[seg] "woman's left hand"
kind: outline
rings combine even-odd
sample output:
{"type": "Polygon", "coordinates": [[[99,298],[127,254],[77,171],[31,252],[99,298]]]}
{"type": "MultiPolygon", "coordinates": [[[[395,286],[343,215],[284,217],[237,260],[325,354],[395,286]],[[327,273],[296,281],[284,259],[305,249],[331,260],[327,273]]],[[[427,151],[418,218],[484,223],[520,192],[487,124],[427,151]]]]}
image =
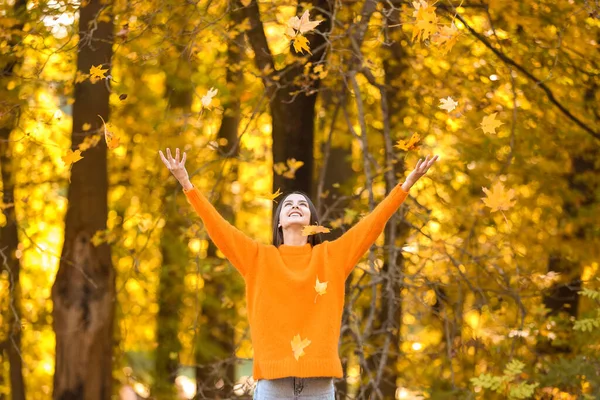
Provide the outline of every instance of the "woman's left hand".
{"type": "Polygon", "coordinates": [[[429,159],[428,160],[429,156],[426,156],[425,160],[422,163],[422,159],[419,159],[415,168],[409,175],[406,180],[405,184],[406,184],[410,187],[420,178],[425,174],[438,158],[436,154],[433,158],[429,159]]]}

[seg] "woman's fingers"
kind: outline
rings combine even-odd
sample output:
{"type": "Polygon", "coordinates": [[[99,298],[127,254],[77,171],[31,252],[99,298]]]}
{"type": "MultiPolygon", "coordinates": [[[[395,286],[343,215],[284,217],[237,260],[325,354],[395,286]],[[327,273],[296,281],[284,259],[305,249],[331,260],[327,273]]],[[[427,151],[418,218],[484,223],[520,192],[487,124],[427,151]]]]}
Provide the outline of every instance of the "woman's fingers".
{"type": "Polygon", "coordinates": [[[170,166],[168,161],[165,157],[161,150],[159,150],[159,153],[162,160],[166,167],[167,165],[168,169],[170,166]]]}
{"type": "Polygon", "coordinates": [[[181,166],[184,167],[185,165],[186,156],[186,152],[183,152],[183,156],[181,162],[181,166]]]}
{"type": "Polygon", "coordinates": [[[176,148],[176,154],[175,159],[176,163],[179,163],[179,157],[180,155],[179,148],[176,148]]]}

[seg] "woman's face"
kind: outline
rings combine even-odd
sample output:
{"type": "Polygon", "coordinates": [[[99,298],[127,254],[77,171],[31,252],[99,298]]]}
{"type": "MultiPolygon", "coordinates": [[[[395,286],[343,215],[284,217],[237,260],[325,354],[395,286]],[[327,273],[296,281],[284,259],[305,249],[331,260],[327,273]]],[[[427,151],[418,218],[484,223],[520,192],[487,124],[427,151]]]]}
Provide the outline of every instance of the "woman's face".
{"type": "Polygon", "coordinates": [[[302,194],[294,193],[287,196],[283,202],[279,217],[279,223],[282,228],[285,229],[294,224],[301,226],[310,225],[310,219],[311,215],[308,202],[302,194]]]}

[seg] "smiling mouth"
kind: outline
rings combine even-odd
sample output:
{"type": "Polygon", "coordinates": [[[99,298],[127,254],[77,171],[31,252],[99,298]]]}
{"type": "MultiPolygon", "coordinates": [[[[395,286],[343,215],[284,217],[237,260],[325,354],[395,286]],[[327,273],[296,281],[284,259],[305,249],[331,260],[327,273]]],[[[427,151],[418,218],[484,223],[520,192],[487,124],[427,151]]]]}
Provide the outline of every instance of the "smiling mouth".
{"type": "Polygon", "coordinates": [[[301,217],[302,217],[302,214],[296,211],[293,212],[289,214],[290,218],[291,216],[296,214],[301,217]]]}

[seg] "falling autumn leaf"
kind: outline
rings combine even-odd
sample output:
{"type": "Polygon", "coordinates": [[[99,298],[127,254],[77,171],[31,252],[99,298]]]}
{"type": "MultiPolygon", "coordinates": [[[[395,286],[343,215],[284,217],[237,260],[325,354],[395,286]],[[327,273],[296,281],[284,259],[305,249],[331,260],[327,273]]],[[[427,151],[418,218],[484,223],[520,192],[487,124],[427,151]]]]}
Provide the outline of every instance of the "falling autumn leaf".
{"type": "Polygon", "coordinates": [[[310,21],[309,11],[307,9],[300,18],[296,16],[290,18],[287,25],[288,27],[286,34],[291,37],[303,34],[312,30],[322,22],[322,20],[310,21]]]}
{"type": "Polygon", "coordinates": [[[303,51],[307,51],[308,53],[312,55],[312,52],[310,51],[310,47],[308,46],[309,42],[307,38],[305,36],[301,35],[297,35],[293,40],[293,44],[294,50],[298,53],[303,53],[303,51]]]}
{"type": "Polygon", "coordinates": [[[275,198],[276,198],[282,194],[282,193],[279,188],[278,188],[276,192],[275,193],[263,196],[260,197],[267,199],[271,201],[275,201],[276,203],[275,198]]]}
{"type": "Polygon", "coordinates": [[[82,142],[78,145],[78,149],[82,152],[87,150],[92,147],[96,146],[99,142],[101,138],[101,134],[97,134],[93,135],[89,135],[84,138],[83,142],[82,142]]]}
{"type": "Polygon", "coordinates": [[[321,233],[329,233],[331,229],[318,225],[307,225],[305,226],[304,226],[302,231],[302,235],[305,236],[321,233]]]}
{"type": "Polygon", "coordinates": [[[89,123],[84,123],[82,126],[82,130],[85,131],[89,131],[87,130],[91,129],[91,124],[89,123]]]}
{"type": "Polygon", "coordinates": [[[416,146],[420,139],[420,135],[418,133],[414,133],[408,141],[403,140],[399,140],[395,146],[394,147],[398,148],[405,151],[411,150],[416,148],[416,146]]]}
{"type": "Polygon", "coordinates": [[[414,41],[416,37],[419,40],[426,40],[430,38],[430,36],[437,32],[437,16],[435,13],[436,8],[431,6],[424,0],[420,0],[419,2],[414,1],[412,5],[417,10],[413,12],[413,15],[416,19],[413,29],[412,40],[414,41]]]}
{"type": "Polygon", "coordinates": [[[78,161],[82,159],[81,152],[82,151],[78,150],[73,151],[72,149],[68,149],[66,154],[61,157],[63,162],[65,166],[69,166],[78,161]]]}
{"type": "Polygon", "coordinates": [[[455,109],[458,104],[459,103],[455,101],[449,96],[445,99],[440,99],[441,105],[439,105],[439,108],[443,109],[449,112],[455,109]]]}
{"type": "Polygon", "coordinates": [[[500,121],[495,119],[497,114],[498,114],[496,111],[495,113],[485,116],[480,124],[482,129],[483,129],[484,133],[495,134],[496,134],[496,129],[504,123],[500,121]]]}
{"type": "Polygon", "coordinates": [[[113,133],[108,130],[107,125],[104,120],[100,115],[98,115],[102,121],[104,126],[104,134],[106,143],[108,148],[110,149],[114,149],[119,146],[120,138],[116,137],[113,133]]]}
{"type": "Polygon", "coordinates": [[[300,356],[305,355],[304,350],[311,342],[310,340],[306,338],[302,340],[300,337],[300,334],[296,334],[293,338],[291,342],[292,350],[294,353],[294,357],[298,360],[300,356]]]}
{"type": "Polygon", "coordinates": [[[315,287],[314,287],[317,294],[314,301],[316,303],[317,296],[326,294],[327,284],[329,282],[320,282],[317,275],[316,282],[315,287]]]}
{"type": "Polygon", "coordinates": [[[493,186],[491,191],[483,186],[482,189],[486,194],[488,196],[481,198],[485,204],[487,206],[491,208],[490,212],[494,212],[500,210],[507,210],[515,204],[516,200],[513,200],[515,194],[515,190],[513,189],[506,191],[502,183],[498,181],[493,186]]]}
{"type": "Polygon", "coordinates": [[[119,100],[122,101],[123,101],[129,96],[126,94],[120,94],[119,96],[119,100]]]}
{"type": "Polygon", "coordinates": [[[215,87],[210,87],[212,88],[207,92],[207,94],[202,97],[201,100],[203,107],[209,107],[212,101],[212,98],[218,93],[218,89],[213,88],[215,87]]]}
{"type": "Polygon", "coordinates": [[[93,66],[90,69],[90,76],[91,78],[100,79],[106,79],[105,73],[109,70],[107,69],[102,69],[102,65],[96,66],[91,65],[93,66]]]}
{"type": "Polygon", "coordinates": [[[453,22],[450,26],[443,26],[440,30],[438,34],[434,36],[432,40],[440,49],[442,54],[445,55],[449,52],[456,43],[460,34],[455,24],[453,22]]]}
{"type": "Polygon", "coordinates": [[[298,161],[294,158],[286,159],[287,165],[290,169],[283,173],[283,177],[290,179],[294,179],[296,171],[305,163],[302,161],[298,161]]]}
{"type": "Polygon", "coordinates": [[[283,162],[279,162],[275,164],[274,163],[273,167],[277,175],[282,175],[287,169],[287,167],[285,163],[283,162]]]}

